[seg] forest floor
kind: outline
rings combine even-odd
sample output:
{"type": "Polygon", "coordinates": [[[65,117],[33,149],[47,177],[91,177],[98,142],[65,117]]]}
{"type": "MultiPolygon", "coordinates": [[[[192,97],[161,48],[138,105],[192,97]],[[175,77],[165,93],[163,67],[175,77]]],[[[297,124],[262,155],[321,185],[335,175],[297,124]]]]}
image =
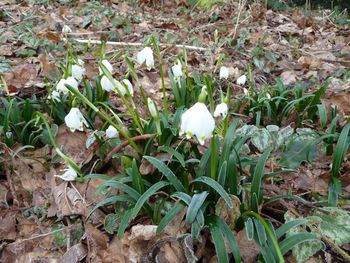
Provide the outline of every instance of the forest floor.
{"type": "MultiPolygon", "coordinates": [[[[88,1],[53,1],[33,0],[23,1],[1,0],[0,11],[0,75],[9,90],[1,89],[2,97],[35,98],[47,98],[47,87],[59,79],[61,72],[59,68],[66,58],[67,40],[85,63],[86,78],[92,78],[98,75],[99,45],[93,41],[107,40],[105,53],[110,55],[116,78],[122,77],[127,67],[118,61],[118,51],[134,54],[141,49],[146,38],[155,33],[159,40],[166,73],[178,54],[186,50],[188,70],[202,72],[217,72],[216,62],[222,60],[233,76],[225,85],[231,85],[235,96],[240,96],[244,93],[236,81],[250,66],[257,90],[275,84],[278,78],[288,87],[302,86],[309,92],[315,91],[331,77],[330,83],[321,100],[328,110],[336,105],[339,116],[338,127],[345,126],[350,113],[350,23],[345,14],[328,10],[307,10],[303,8],[289,8],[281,12],[258,2],[241,5],[233,0],[214,6],[209,10],[190,6],[185,0],[163,1],[88,1]],[[67,24],[73,31],[64,35],[61,28],[67,24]]],[[[137,219],[120,240],[105,230],[106,211],[100,208],[87,220],[90,210],[104,197],[94,195],[103,180],[89,180],[83,183],[63,182],[55,176],[63,167],[52,160],[55,152],[50,146],[33,149],[22,148],[23,144],[17,142],[12,147],[0,144],[0,262],[124,262],[158,252],[158,262],[186,262],[178,247],[169,244],[162,246],[157,242],[161,238],[153,236],[154,228],[149,219],[141,217],[137,219]]],[[[321,201],[327,198],[331,173],[332,156],[320,153],[311,163],[305,162],[276,185],[267,180],[264,185],[264,190],[268,196],[292,193],[301,197],[312,197],[321,201]]],[[[63,123],[57,128],[56,143],[78,163],[93,168],[96,161],[96,147],[84,147],[92,131],[71,133],[63,123]]],[[[145,91],[158,105],[162,105],[162,88],[161,79],[156,71],[138,70],[138,74],[145,91]]],[[[282,218],[272,216],[287,211],[294,211],[298,214],[307,215],[309,207],[296,205],[292,202],[280,201],[276,207],[266,207],[261,214],[274,223],[282,218]]],[[[350,155],[346,153],[340,173],[342,187],[342,210],[349,212],[350,180],[350,155]]],[[[244,262],[257,262],[259,247],[247,239],[243,230],[235,234],[244,262]]],[[[346,262],[330,244],[306,262],[346,262]]],[[[197,258],[202,258],[202,262],[216,262],[214,246],[208,244],[195,251],[197,258]]],[[[294,125],[296,121],[290,118],[281,122],[280,126],[294,125]]],[[[118,168],[109,167],[104,172],[110,176],[117,172],[118,168]]],[[[350,253],[350,245],[341,245],[342,252],[350,253]]],[[[170,231],[160,236],[164,239],[176,234],[170,231]]],[[[296,262],[290,252],[286,257],[287,262],[296,262]]],[[[123,111],[124,105],[117,99],[117,109],[123,111]]],[[[237,109],[237,116],[244,115],[244,109],[237,109]]],[[[242,120],[252,125],[249,118],[242,120]]],[[[169,87],[170,83],[166,78],[165,86],[169,87]]]]}

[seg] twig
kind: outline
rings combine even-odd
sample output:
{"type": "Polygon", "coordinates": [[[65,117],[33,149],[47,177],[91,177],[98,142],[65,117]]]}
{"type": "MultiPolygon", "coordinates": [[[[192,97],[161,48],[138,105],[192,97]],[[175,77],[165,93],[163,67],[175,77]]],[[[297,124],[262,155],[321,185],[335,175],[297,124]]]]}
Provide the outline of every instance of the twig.
{"type": "Polygon", "coordinates": [[[332,249],[333,250],[342,256],[346,261],[350,262],[350,255],[348,254],[341,248],[331,240],[328,238],[324,236],[322,236],[322,240],[329,245],[332,249]]]}
{"type": "MultiPolygon", "coordinates": [[[[110,151],[104,160],[105,164],[106,163],[111,159],[114,154],[118,152],[124,148],[129,145],[129,141],[125,141],[125,142],[117,146],[110,151]]],[[[136,142],[138,141],[152,138],[156,136],[156,134],[144,134],[142,135],[136,136],[131,138],[132,141],[136,142]]]]}
{"type": "MultiPolygon", "coordinates": [[[[170,47],[174,46],[178,48],[183,48],[191,50],[202,51],[208,51],[209,49],[201,47],[192,46],[188,45],[177,45],[160,43],[159,46],[164,47],[170,47]]],[[[105,43],[106,45],[123,46],[144,46],[144,44],[139,42],[134,43],[128,42],[120,42],[106,41],[105,43]]],[[[79,43],[83,43],[88,44],[88,43],[93,44],[100,44],[103,42],[99,40],[95,40],[77,39],[73,38],[72,40],[73,40],[79,43]]]]}

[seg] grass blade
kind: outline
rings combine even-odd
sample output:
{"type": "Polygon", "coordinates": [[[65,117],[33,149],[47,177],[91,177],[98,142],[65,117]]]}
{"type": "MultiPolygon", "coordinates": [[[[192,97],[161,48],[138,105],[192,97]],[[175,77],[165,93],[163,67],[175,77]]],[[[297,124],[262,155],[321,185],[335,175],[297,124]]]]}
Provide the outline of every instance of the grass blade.
{"type": "Polygon", "coordinates": [[[160,221],[158,226],[156,232],[157,235],[161,233],[164,229],[177,215],[177,214],[185,208],[185,205],[181,202],[179,202],[171,208],[166,214],[161,221],[160,221]]]}
{"type": "Polygon", "coordinates": [[[199,210],[200,209],[209,193],[207,192],[203,192],[199,194],[194,194],[189,205],[187,212],[185,221],[190,224],[191,223],[196,219],[197,214],[199,210]]]}
{"type": "Polygon", "coordinates": [[[317,238],[317,236],[311,233],[296,233],[298,234],[294,234],[288,237],[280,243],[280,246],[282,254],[284,255],[295,246],[306,241],[315,240],[319,240],[319,238],[317,238]]]}

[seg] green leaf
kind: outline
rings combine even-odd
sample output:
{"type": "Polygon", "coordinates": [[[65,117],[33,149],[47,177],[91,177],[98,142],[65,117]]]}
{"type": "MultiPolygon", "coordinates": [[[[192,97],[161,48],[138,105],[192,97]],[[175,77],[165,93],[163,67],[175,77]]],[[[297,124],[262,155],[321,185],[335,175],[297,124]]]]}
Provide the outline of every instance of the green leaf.
{"type": "Polygon", "coordinates": [[[185,162],[183,156],[177,151],[167,146],[160,146],[159,148],[158,146],[158,151],[162,151],[170,154],[174,156],[180,163],[182,167],[185,167],[185,162]]]}
{"type": "Polygon", "coordinates": [[[337,143],[333,159],[332,168],[332,173],[329,188],[329,192],[328,201],[330,205],[335,206],[337,205],[338,201],[338,196],[341,192],[341,184],[339,178],[339,170],[343,161],[345,155],[349,146],[348,139],[350,128],[350,123],[348,123],[342,130],[337,143]]]}
{"type": "Polygon", "coordinates": [[[133,211],[133,207],[132,207],[128,209],[124,214],[119,225],[118,232],[117,231],[117,236],[119,240],[121,239],[129,223],[131,216],[131,215],[133,211]]]}
{"type": "Polygon", "coordinates": [[[281,242],[280,241],[280,246],[282,254],[285,255],[288,251],[292,249],[296,246],[304,242],[313,240],[317,240],[319,238],[315,235],[310,233],[298,233],[289,236],[281,242]]]}
{"type": "Polygon", "coordinates": [[[239,247],[237,242],[232,232],[225,222],[219,217],[216,217],[218,224],[218,225],[222,232],[229,242],[235,261],[237,263],[241,262],[241,259],[239,247]]]}
{"type": "Polygon", "coordinates": [[[248,240],[253,240],[254,238],[254,224],[252,218],[249,217],[245,222],[245,228],[248,240]]]}
{"type": "Polygon", "coordinates": [[[112,234],[116,231],[117,231],[121,218],[121,214],[117,214],[111,213],[106,216],[104,222],[104,228],[107,233],[112,234]]]}
{"type": "Polygon", "coordinates": [[[251,139],[252,144],[261,152],[264,152],[270,144],[270,134],[265,128],[261,128],[253,133],[251,139]]]}
{"type": "Polygon", "coordinates": [[[216,253],[218,260],[219,263],[228,263],[228,257],[223,236],[218,225],[217,225],[215,221],[208,224],[209,227],[213,241],[213,242],[215,246],[216,253]]]}
{"type": "Polygon", "coordinates": [[[187,212],[185,221],[190,224],[194,221],[197,215],[197,214],[204,202],[209,193],[207,192],[203,192],[199,194],[194,194],[189,205],[187,212]]]}
{"type": "Polygon", "coordinates": [[[137,166],[136,161],[137,160],[133,159],[132,164],[131,174],[133,187],[135,190],[141,194],[145,193],[144,192],[144,186],[142,177],[137,166]]]}
{"type": "Polygon", "coordinates": [[[181,192],[176,192],[170,196],[175,197],[181,200],[187,205],[189,205],[191,201],[191,196],[188,195],[188,194],[181,192]]]}
{"type": "Polygon", "coordinates": [[[233,204],[229,196],[229,195],[219,183],[212,179],[211,178],[202,176],[203,177],[199,177],[192,181],[192,183],[200,182],[206,184],[213,189],[224,199],[227,204],[229,208],[233,208],[233,204]]]}
{"type": "Polygon", "coordinates": [[[284,224],[276,230],[276,238],[279,239],[285,234],[293,228],[298,226],[301,225],[305,224],[307,221],[304,219],[296,219],[291,221],[290,221],[284,224]]]}
{"type": "Polygon", "coordinates": [[[87,217],[88,219],[94,211],[99,208],[106,205],[111,204],[118,202],[129,202],[131,203],[136,201],[128,195],[117,195],[115,196],[111,196],[104,199],[97,204],[96,205],[89,213],[87,217]]]}
{"type": "Polygon", "coordinates": [[[182,211],[185,207],[185,205],[181,202],[179,202],[173,206],[166,214],[161,221],[160,221],[158,226],[156,232],[157,235],[161,233],[167,225],[171,223],[172,220],[174,220],[178,213],[182,211]]]}
{"type": "Polygon", "coordinates": [[[222,165],[221,166],[219,173],[218,179],[218,183],[223,187],[225,188],[226,179],[227,171],[227,161],[224,161],[222,165]]]}
{"type": "Polygon", "coordinates": [[[180,192],[186,192],[184,187],[180,181],[170,169],[161,161],[153,157],[149,156],[142,157],[148,161],[160,171],[168,180],[175,189],[180,192]]]}
{"type": "Polygon", "coordinates": [[[120,190],[127,194],[136,201],[141,197],[140,193],[139,193],[129,186],[125,184],[115,180],[110,180],[101,184],[99,188],[97,189],[96,194],[97,195],[99,195],[105,188],[110,187],[120,190]]]}
{"type": "MultiPolygon", "coordinates": [[[[263,196],[261,188],[262,181],[264,173],[265,167],[266,162],[270,154],[271,150],[269,147],[261,156],[259,159],[255,168],[252,180],[251,191],[252,196],[251,200],[251,204],[255,204],[254,203],[253,195],[256,194],[257,200],[259,204],[262,202],[263,196]]],[[[257,209],[257,207],[254,208],[257,209]]],[[[257,211],[258,210],[254,211],[257,212],[257,211]]]]}

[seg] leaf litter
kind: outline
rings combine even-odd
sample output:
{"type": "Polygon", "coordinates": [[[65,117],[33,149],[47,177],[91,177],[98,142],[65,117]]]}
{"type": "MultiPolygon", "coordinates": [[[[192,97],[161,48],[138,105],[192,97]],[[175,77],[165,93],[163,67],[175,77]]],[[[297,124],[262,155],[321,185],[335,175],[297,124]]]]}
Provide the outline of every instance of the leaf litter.
{"type": "MultiPolygon", "coordinates": [[[[313,16],[303,10],[277,11],[268,8],[262,3],[248,4],[239,16],[238,3],[232,2],[214,6],[209,11],[190,9],[186,1],[139,1],[138,5],[120,1],[110,1],[110,6],[94,1],[81,1],[75,4],[62,5],[57,2],[46,4],[42,1],[7,1],[2,1],[0,17],[0,73],[4,78],[10,90],[22,97],[41,96],[46,94],[46,79],[55,80],[58,75],[59,62],[64,59],[62,27],[67,24],[74,30],[67,37],[74,39],[105,39],[116,42],[141,43],[146,36],[155,31],[162,43],[171,45],[162,51],[163,58],[173,62],[177,53],[182,50],[172,44],[203,47],[207,51],[187,50],[188,62],[192,70],[213,72],[213,66],[223,52],[228,59],[225,63],[237,78],[250,60],[256,65],[253,73],[255,82],[261,87],[279,77],[287,87],[302,83],[312,90],[330,76],[334,77],[322,101],[329,107],[337,105],[343,122],[349,117],[350,83],[349,73],[350,59],[350,25],[335,26],[326,14],[315,11],[313,16]],[[217,44],[213,38],[216,30],[221,40],[217,44]],[[239,50],[234,46],[243,47],[244,51],[239,50]]],[[[140,262],[141,258],[157,259],[161,262],[185,262],[186,247],[179,237],[186,232],[181,224],[184,215],[176,219],[177,227],[169,227],[165,234],[156,237],[155,227],[146,221],[133,225],[120,241],[101,230],[107,211],[97,210],[89,220],[93,223],[85,221],[89,212],[100,199],[94,195],[100,183],[93,180],[83,184],[60,182],[53,176],[64,167],[59,164],[54,167],[48,167],[50,158],[54,159],[55,153],[44,148],[34,151],[25,151],[17,156],[3,155],[7,164],[5,168],[12,180],[7,180],[0,176],[1,209],[0,214],[1,258],[2,262],[79,262],[83,260],[90,262],[140,262]],[[60,246],[56,233],[62,233],[63,238],[73,240],[72,228],[78,228],[83,224],[83,232],[75,235],[76,243],[65,240],[65,246],[60,246]],[[63,222],[59,231],[53,230],[56,222],[63,222]]],[[[319,155],[315,163],[305,165],[292,174],[282,175],[285,183],[278,187],[268,184],[263,187],[272,195],[286,194],[291,190],[299,194],[316,193],[323,195],[327,192],[331,160],[319,155]]],[[[83,133],[68,133],[64,127],[60,127],[56,139],[78,164],[87,165],[94,161],[94,149],[84,147],[87,136],[83,133]]],[[[147,93],[160,107],[162,98],[160,78],[156,75],[139,70],[141,82],[147,93]]],[[[88,49],[86,44],[75,44],[86,62],[87,76],[94,76],[98,73],[96,47],[88,49]]],[[[242,231],[236,234],[244,262],[254,262],[259,251],[255,244],[246,239],[246,234],[242,231]]],[[[195,252],[197,258],[205,257],[213,263],[215,252],[206,246],[209,242],[203,238],[197,246],[206,247],[207,251],[195,252]]],[[[119,48],[130,49],[127,44],[117,48],[108,44],[106,52],[115,54],[119,48]]],[[[341,179],[345,182],[345,191],[349,191],[349,173],[345,172],[341,179]]],[[[149,174],[153,167],[144,162],[141,174],[149,174]]],[[[125,71],[116,59],[117,75],[125,71]]],[[[289,206],[304,210],[291,202],[289,206]]],[[[243,92],[237,87],[237,95],[243,92]]],[[[114,169],[106,173],[115,174],[114,169]]],[[[170,90],[170,83],[165,85],[170,90]]]]}

